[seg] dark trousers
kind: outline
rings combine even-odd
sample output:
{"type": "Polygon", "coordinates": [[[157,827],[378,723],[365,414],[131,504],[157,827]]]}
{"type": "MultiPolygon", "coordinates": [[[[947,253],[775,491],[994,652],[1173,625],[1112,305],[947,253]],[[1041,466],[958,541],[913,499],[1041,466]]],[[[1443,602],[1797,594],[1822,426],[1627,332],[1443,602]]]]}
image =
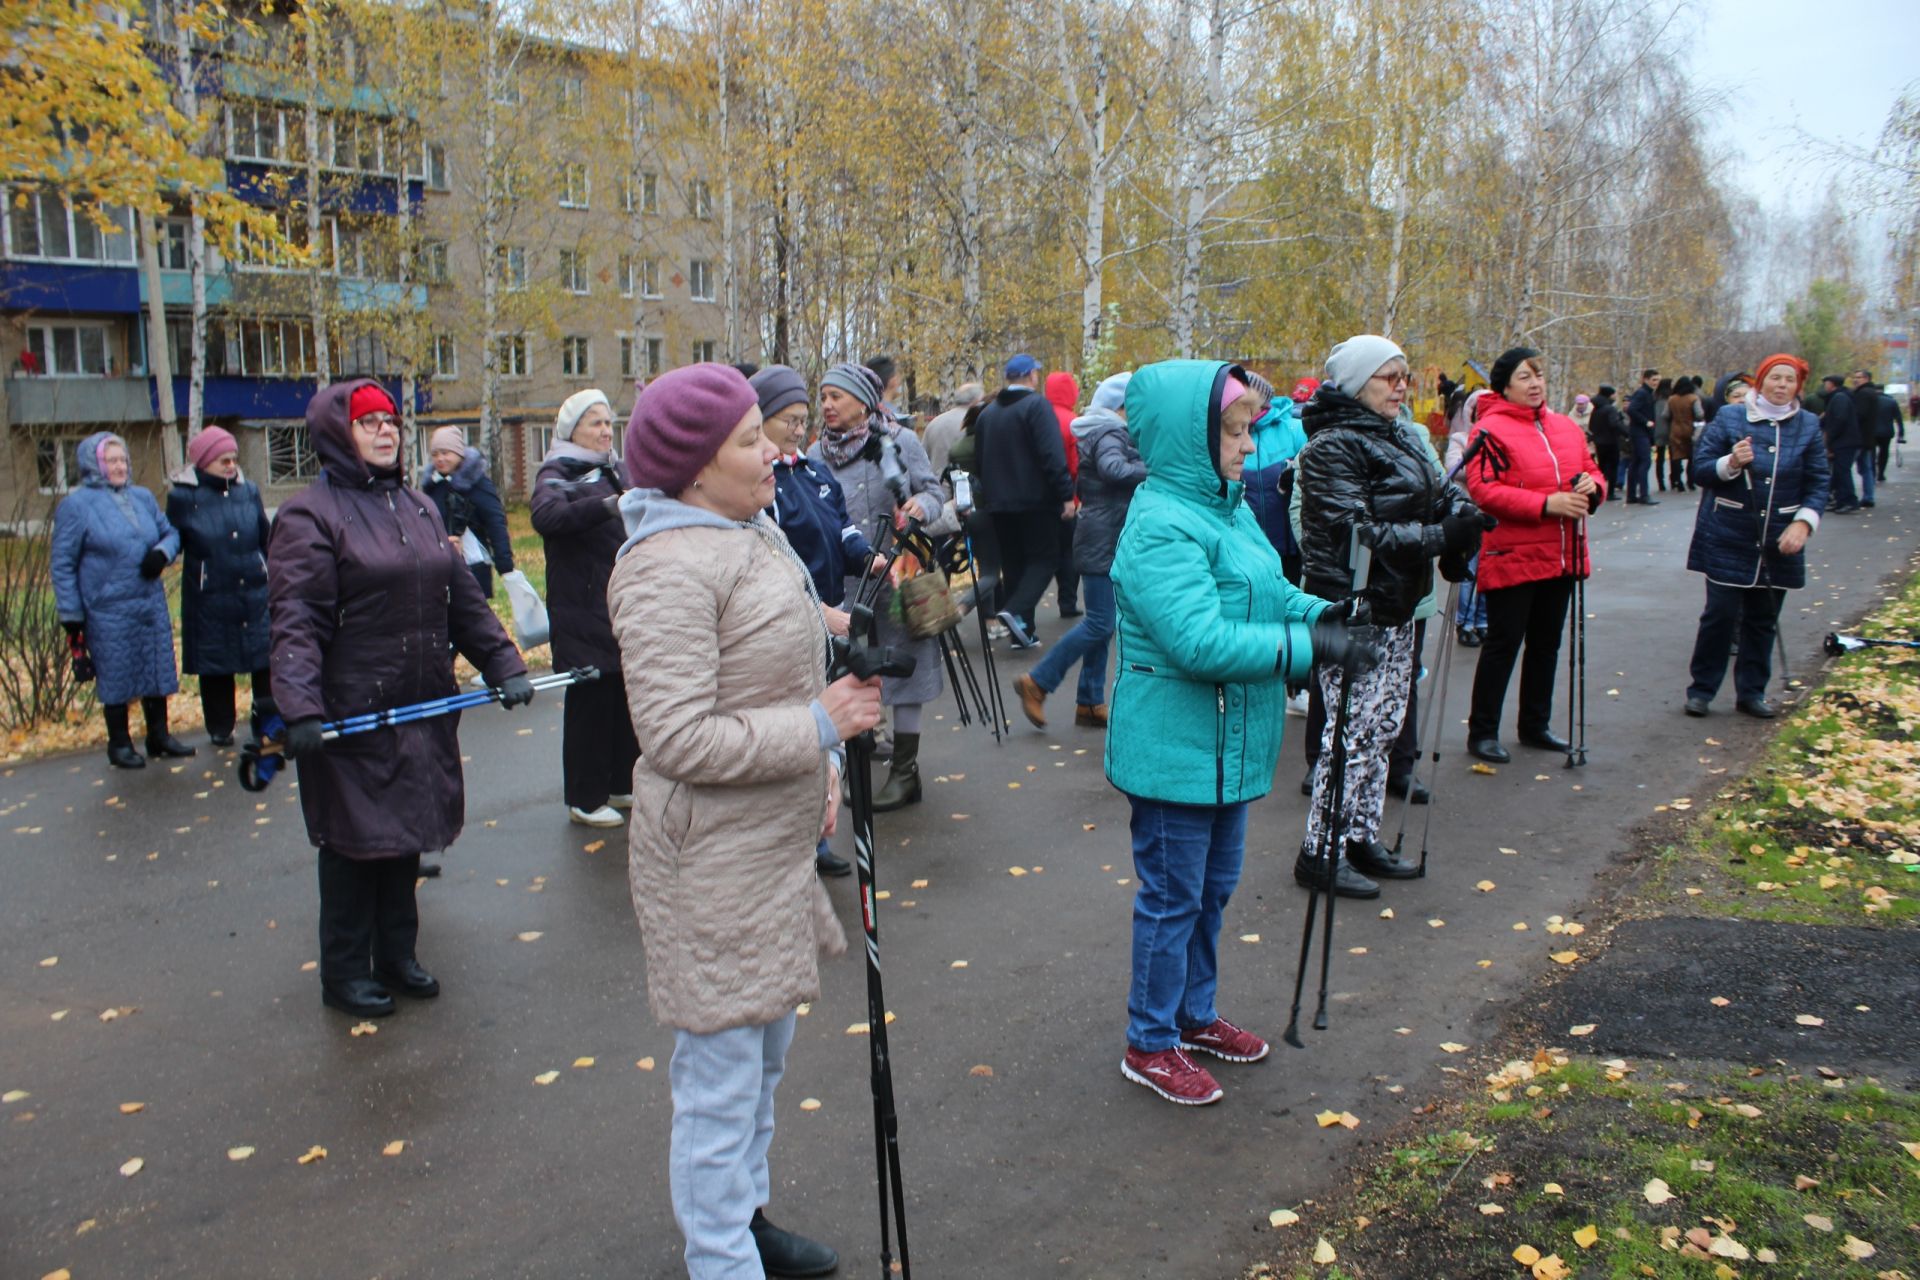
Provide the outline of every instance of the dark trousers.
{"type": "MultiPolygon", "coordinates": [[[[1404,778],[1413,773],[1418,758],[1418,686],[1426,623],[1423,619],[1415,624],[1413,661],[1409,677],[1405,714],[1400,731],[1389,752],[1388,780],[1404,778]]],[[[1306,761],[1310,769],[1316,765],[1325,731],[1327,712],[1319,681],[1308,679],[1309,700],[1305,742],[1306,761]]]]}
{"type": "MultiPolygon", "coordinates": [[[[233,674],[204,674],[199,676],[200,696],[206,729],[211,737],[230,737],[233,733],[237,723],[236,700],[236,688],[237,676],[233,674]]],[[[270,696],[270,679],[268,670],[263,669],[251,673],[251,686],[253,695],[256,700],[270,696]]]]}
{"type": "MultiPolygon", "coordinates": [[[[102,704],[110,745],[131,745],[129,703],[102,704]]],[[[168,699],[163,696],[141,698],[146,734],[149,742],[168,731],[168,699]]]]}
{"type": "Polygon", "coordinates": [[[1006,587],[998,540],[991,517],[977,508],[967,516],[965,531],[972,554],[975,579],[973,594],[975,607],[992,616],[1004,607],[1006,587]]]}
{"type": "Polygon", "coordinates": [[[1858,449],[1853,447],[1844,447],[1831,450],[1830,480],[1832,501],[1830,505],[1849,507],[1857,505],[1859,501],[1853,475],[1858,449]]]}
{"type": "Polygon", "coordinates": [[[1468,732],[1469,739],[1497,738],[1512,669],[1523,648],[1517,723],[1522,734],[1549,730],[1559,653],[1574,581],[1571,577],[1559,577],[1484,592],[1488,608],[1488,629],[1475,672],[1468,732]]]}
{"type": "Polygon", "coordinates": [[[1886,480],[1893,442],[1893,438],[1889,437],[1878,441],[1876,449],[1876,471],[1877,477],[1881,482],[1886,480]]]}
{"type": "Polygon", "coordinates": [[[319,850],[319,927],[322,980],[334,983],[368,975],[372,967],[396,964],[414,958],[419,922],[414,890],[420,867],[420,854],[359,859],[344,856],[324,847],[319,850]]]}
{"type": "Polygon", "coordinates": [[[1688,474],[1690,459],[1686,453],[1675,451],[1670,453],[1668,462],[1670,487],[1675,492],[1682,492],[1694,487],[1688,474]]]}
{"type": "Polygon", "coordinates": [[[1609,485],[1609,498],[1621,498],[1622,492],[1619,482],[1621,451],[1617,443],[1596,446],[1596,458],[1601,474],[1609,485]]]}
{"type": "Polygon", "coordinates": [[[1764,700],[1768,684],[1778,616],[1786,595],[1784,588],[1764,587],[1745,588],[1707,582],[1706,603],[1700,621],[1690,667],[1688,697],[1711,701],[1721,686],[1729,661],[1730,651],[1737,638],[1738,652],[1734,675],[1736,698],[1741,702],[1764,700]]]}
{"type": "Polygon", "coordinates": [[[639,754],[623,683],[615,669],[610,678],[568,686],[564,699],[562,756],[564,800],[568,805],[589,812],[604,806],[612,795],[631,795],[633,768],[639,754]]]}
{"type": "MultiPolygon", "coordinates": [[[[1650,428],[1634,427],[1631,431],[1631,458],[1629,467],[1627,489],[1627,501],[1646,501],[1650,496],[1648,487],[1653,447],[1653,436],[1650,428]]],[[[1484,654],[1482,660],[1484,666],[1484,654]]]]}
{"type": "Polygon", "coordinates": [[[1668,472],[1671,454],[1670,445],[1655,443],[1653,455],[1653,473],[1660,491],[1667,491],[1669,484],[1668,472]]]}
{"type": "Polygon", "coordinates": [[[1077,523],[1077,518],[1058,522],[1057,565],[1057,605],[1063,617],[1080,611],[1079,600],[1080,575],[1073,565],[1072,547],[1077,523]]]}
{"type": "Polygon", "coordinates": [[[1017,616],[1030,634],[1034,633],[1034,619],[1038,603],[1056,572],[1061,520],[1057,511],[992,512],[992,522],[999,545],[1004,589],[1002,608],[1017,616]]]}

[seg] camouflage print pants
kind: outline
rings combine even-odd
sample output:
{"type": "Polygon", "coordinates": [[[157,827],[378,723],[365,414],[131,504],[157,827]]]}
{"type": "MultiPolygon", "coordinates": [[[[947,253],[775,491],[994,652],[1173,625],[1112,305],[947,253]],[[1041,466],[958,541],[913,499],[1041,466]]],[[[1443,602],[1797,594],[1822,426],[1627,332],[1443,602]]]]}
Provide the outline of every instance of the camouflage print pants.
{"type": "MultiPolygon", "coordinates": [[[[1340,829],[1345,841],[1373,840],[1378,838],[1389,768],[1389,756],[1405,716],[1414,650],[1415,627],[1411,623],[1385,631],[1386,656],[1379,666],[1354,680],[1349,702],[1345,752],[1346,769],[1340,829]]],[[[1305,848],[1317,856],[1325,839],[1324,826],[1332,786],[1333,740],[1345,674],[1339,667],[1325,663],[1314,669],[1328,713],[1315,773],[1312,804],[1306,829],[1305,848]]]]}

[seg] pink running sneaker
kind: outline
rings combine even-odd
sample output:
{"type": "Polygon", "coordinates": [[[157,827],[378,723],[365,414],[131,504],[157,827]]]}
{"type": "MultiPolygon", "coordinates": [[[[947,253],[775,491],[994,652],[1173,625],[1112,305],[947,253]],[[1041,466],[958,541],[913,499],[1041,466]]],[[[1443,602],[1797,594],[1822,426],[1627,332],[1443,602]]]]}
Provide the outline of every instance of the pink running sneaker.
{"type": "Polygon", "coordinates": [[[1198,1065],[1180,1048],[1150,1053],[1143,1052],[1129,1046],[1122,1060],[1122,1073],[1127,1079],[1145,1086],[1163,1098],[1176,1104],[1194,1106],[1210,1104],[1220,1099],[1224,1092],[1208,1071],[1198,1065]]]}
{"type": "Polygon", "coordinates": [[[1182,1030],[1180,1034],[1180,1047],[1185,1050],[1208,1053],[1227,1061],[1239,1063],[1255,1062],[1268,1056],[1270,1045],[1259,1037],[1236,1026],[1225,1019],[1217,1017],[1211,1025],[1203,1028],[1182,1030]]]}

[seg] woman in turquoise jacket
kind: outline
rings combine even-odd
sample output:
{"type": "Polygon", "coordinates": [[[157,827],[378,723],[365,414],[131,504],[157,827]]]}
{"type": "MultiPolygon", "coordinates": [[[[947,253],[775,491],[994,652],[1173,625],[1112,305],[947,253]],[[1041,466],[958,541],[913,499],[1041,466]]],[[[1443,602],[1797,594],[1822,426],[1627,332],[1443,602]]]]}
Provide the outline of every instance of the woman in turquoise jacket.
{"type": "Polygon", "coordinates": [[[1235,1063],[1257,1061],[1269,1051],[1265,1041],[1218,1016],[1215,1004],[1218,941],[1224,909],[1240,875],[1248,803],[1268,794],[1280,750],[1286,680],[1304,678],[1315,660],[1364,662],[1372,653],[1364,639],[1346,633],[1344,609],[1299,591],[1284,578],[1279,558],[1244,501],[1243,468],[1255,445],[1248,425],[1261,408],[1237,365],[1192,360],[1157,363],[1137,371],[1126,392],[1126,419],[1149,474],[1135,494],[1110,570],[1118,607],[1119,660],[1105,753],[1106,776],[1130,800],[1132,841],[1137,878],[1124,1076],[1174,1102],[1199,1106],[1223,1095],[1214,1078],[1187,1055],[1198,1050],[1235,1063]]]}

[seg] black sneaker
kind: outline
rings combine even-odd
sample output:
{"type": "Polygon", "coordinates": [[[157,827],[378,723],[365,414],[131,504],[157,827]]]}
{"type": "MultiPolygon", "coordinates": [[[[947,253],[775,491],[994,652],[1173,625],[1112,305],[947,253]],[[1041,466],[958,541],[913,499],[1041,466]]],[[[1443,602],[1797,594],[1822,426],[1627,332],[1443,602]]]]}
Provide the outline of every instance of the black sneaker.
{"type": "Polygon", "coordinates": [[[829,1275],[838,1267],[837,1253],[827,1246],[776,1226],[767,1219],[762,1210],[756,1209],[749,1226],[764,1270],[769,1277],[819,1277],[829,1275]]]}
{"type": "Polygon", "coordinates": [[[1480,647],[1482,643],[1482,636],[1476,629],[1460,625],[1457,629],[1456,639],[1458,644],[1463,647],[1472,648],[1480,647]]]}
{"type": "Polygon", "coordinates": [[[1372,841],[1349,841],[1346,848],[1346,861],[1356,871],[1364,876],[1385,879],[1411,879],[1420,876],[1418,864],[1401,856],[1376,840],[1372,841]]]}

